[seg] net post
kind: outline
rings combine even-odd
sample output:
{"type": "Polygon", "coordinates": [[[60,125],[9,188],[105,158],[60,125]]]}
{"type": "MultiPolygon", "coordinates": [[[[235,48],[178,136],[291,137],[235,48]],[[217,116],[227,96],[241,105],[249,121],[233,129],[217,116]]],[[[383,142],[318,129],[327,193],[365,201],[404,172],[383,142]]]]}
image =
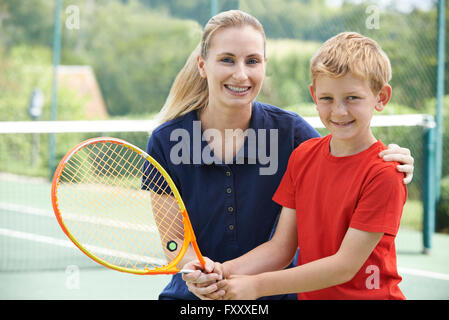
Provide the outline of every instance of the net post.
{"type": "Polygon", "coordinates": [[[424,148],[423,179],[424,183],[422,197],[424,213],[423,220],[423,254],[430,254],[432,246],[432,238],[435,228],[436,195],[436,129],[436,125],[433,116],[428,115],[424,120],[425,124],[424,129],[424,148]]]}
{"type": "Polygon", "coordinates": [[[217,13],[218,15],[218,1],[220,0],[210,0],[210,16],[212,17],[216,15],[217,13]]]}
{"type": "Polygon", "coordinates": [[[445,73],[445,42],[446,28],[445,24],[446,0],[438,0],[438,29],[437,33],[438,37],[437,60],[437,80],[436,78],[437,85],[436,96],[437,100],[436,111],[436,163],[436,188],[435,192],[436,200],[439,201],[441,190],[442,166],[443,150],[443,108],[445,73]]]}

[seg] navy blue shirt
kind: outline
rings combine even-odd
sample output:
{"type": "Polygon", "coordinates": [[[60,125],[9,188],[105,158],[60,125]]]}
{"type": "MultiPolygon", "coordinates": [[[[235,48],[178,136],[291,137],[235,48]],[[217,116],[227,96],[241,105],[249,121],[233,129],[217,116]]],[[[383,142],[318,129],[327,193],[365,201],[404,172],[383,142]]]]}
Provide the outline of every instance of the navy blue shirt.
{"type": "MultiPolygon", "coordinates": [[[[319,136],[318,132],[297,114],[255,101],[253,106],[248,135],[243,146],[232,160],[226,163],[214,157],[206,141],[202,137],[203,132],[200,126],[197,110],[163,124],[154,130],[148,142],[147,152],[163,166],[176,184],[187,209],[201,253],[214,261],[224,262],[241,256],[269,239],[281,208],[272,199],[286,169],[290,153],[303,141],[319,136]]],[[[159,299],[197,299],[188,289],[181,277],[177,273],[160,295],[159,299]]]]}

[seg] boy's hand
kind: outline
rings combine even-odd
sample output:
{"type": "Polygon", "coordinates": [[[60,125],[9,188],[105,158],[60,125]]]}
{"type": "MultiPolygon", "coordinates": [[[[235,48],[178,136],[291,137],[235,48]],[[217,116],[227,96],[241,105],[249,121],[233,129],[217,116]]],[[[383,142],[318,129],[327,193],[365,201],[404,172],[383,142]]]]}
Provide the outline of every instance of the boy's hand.
{"type": "Polygon", "coordinates": [[[387,149],[379,153],[379,156],[383,158],[385,162],[386,161],[396,161],[402,164],[397,166],[397,171],[405,173],[405,177],[403,180],[404,184],[408,184],[412,181],[414,168],[414,158],[412,157],[409,149],[400,147],[395,144],[389,144],[387,149]]]}
{"type": "Polygon", "coordinates": [[[219,289],[225,292],[222,298],[224,300],[254,300],[258,298],[257,291],[257,280],[256,276],[238,275],[234,275],[228,279],[220,281],[217,284],[219,289]]]}
{"type": "Polygon", "coordinates": [[[222,280],[223,278],[223,269],[221,264],[214,262],[208,258],[204,257],[206,263],[204,271],[202,266],[198,260],[194,260],[184,265],[183,269],[196,270],[192,273],[182,275],[182,279],[185,281],[189,291],[199,298],[205,300],[220,299],[225,292],[222,290],[218,290],[217,281],[222,280]]]}

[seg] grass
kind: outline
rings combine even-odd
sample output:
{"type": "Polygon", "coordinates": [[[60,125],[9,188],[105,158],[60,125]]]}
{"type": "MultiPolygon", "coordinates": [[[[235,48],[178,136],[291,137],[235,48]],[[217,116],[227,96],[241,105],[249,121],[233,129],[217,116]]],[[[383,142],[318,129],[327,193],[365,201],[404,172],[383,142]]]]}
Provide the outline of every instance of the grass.
{"type": "Polygon", "coordinates": [[[422,231],[423,215],[423,206],[421,201],[417,200],[412,200],[408,199],[404,207],[403,213],[401,221],[401,227],[405,227],[413,230],[422,231]]]}

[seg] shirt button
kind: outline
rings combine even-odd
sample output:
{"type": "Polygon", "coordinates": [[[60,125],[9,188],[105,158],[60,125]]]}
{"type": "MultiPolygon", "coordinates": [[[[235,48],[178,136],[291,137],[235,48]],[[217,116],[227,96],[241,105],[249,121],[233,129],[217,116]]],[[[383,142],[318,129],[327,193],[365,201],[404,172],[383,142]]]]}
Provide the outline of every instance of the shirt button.
{"type": "Polygon", "coordinates": [[[229,195],[232,191],[232,187],[231,189],[230,187],[226,189],[226,191],[229,195]]]}
{"type": "Polygon", "coordinates": [[[233,226],[232,224],[228,226],[228,229],[231,231],[235,230],[234,229],[234,224],[233,226]]]}
{"type": "Polygon", "coordinates": [[[231,172],[230,171],[226,171],[226,176],[229,176],[227,177],[231,176],[231,172]]]}
{"type": "Polygon", "coordinates": [[[228,212],[232,213],[234,210],[235,209],[231,206],[229,207],[228,207],[227,211],[228,209],[228,212]]]}

